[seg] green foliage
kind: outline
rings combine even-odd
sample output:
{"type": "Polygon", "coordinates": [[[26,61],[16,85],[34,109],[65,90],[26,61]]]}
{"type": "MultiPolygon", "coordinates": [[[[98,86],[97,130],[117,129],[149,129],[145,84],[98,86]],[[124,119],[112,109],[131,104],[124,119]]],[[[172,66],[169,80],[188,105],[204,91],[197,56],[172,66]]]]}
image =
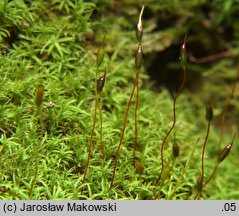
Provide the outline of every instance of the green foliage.
{"type": "MultiPolygon", "coordinates": [[[[197,137],[204,137],[206,126],[204,115],[204,102],[211,96],[215,116],[208,141],[205,164],[205,180],[209,177],[217,159],[218,129],[217,124],[225,101],[231,89],[231,85],[235,80],[237,59],[232,57],[204,65],[187,64],[187,77],[190,82],[197,75],[203,81],[197,92],[183,91],[177,102],[177,126],[175,130],[180,153],[174,163],[172,152],[174,138],[170,136],[165,147],[164,156],[167,169],[163,185],[155,185],[160,171],[160,145],[172,122],[173,116],[172,110],[173,102],[170,93],[164,88],[159,92],[155,92],[146,72],[148,67],[156,57],[155,52],[164,52],[168,47],[173,47],[177,57],[174,62],[162,62],[169,69],[178,72],[180,67],[178,59],[179,49],[185,30],[188,30],[188,50],[198,56],[211,54],[225,48],[232,49],[234,53],[238,53],[238,24],[234,19],[238,11],[237,1],[223,1],[215,0],[210,3],[204,0],[182,1],[150,0],[145,2],[144,35],[142,43],[144,47],[144,62],[140,76],[140,97],[138,113],[138,144],[136,156],[138,162],[136,170],[132,162],[132,154],[134,142],[134,130],[133,109],[129,113],[129,118],[118,164],[114,187],[110,190],[110,183],[114,159],[123,121],[123,116],[131,89],[129,83],[133,82],[135,71],[134,52],[136,48],[135,37],[135,27],[139,12],[133,1],[112,1],[54,0],[48,1],[38,0],[34,1],[20,0],[13,1],[3,0],[0,4],[0,133],[0,190],[0,199],[29,199],[29,192],[34,174],[35,147],[39,141],[37,181],[33,189],[32,199],[193,199],[196,193],[197,176],[200,170],[202,141],[195,147],[197,137]],[[107,77],[101,96],[103,123],[103,141],[105,156],[103,160],[99,150],[99,118],[97,121],[91,161],[82,196],[81,194],[83,174],[86,166],[93,114],[95,94],[95,79],[97,51],[106,32],[104,60],[99,69],[99,74],[104,74],[103,68],[107,67],[107,77]],[[41,104],[42,114],[42,126],[36,113],[36,90],[40,82],[44,87],[44,96],[41,104]],[[200,7],[210,6],[212,12],[207,20],[200,7]],[[226,27],[222,29],[222,33],[212,35],[210,31],[218,28],[226,22],[226,27]],[[224,32],[228,27],[233,29],[231,40],[227,39],[224,32]],[[200,53],[195,53],[194,43],[200,44],[200,53]],[[209,22],[212,27],[206,30],[205,21],[209,22]],[[219,42],[216,48],[213,40],[219,42]],[[222,6],[223,12],[219,13],[222,6]],[[3,191],[7,189],[12,192],[3,191]]],[[[208,184],[201,195],[202,199],[237,199],[238,175],[237,139],[228,157],[220,165],[213,184],[208,184]]],[[[226,119],[237,121],[239,107],[237,101],[238,91],[231,102],[229,111],[226,119]]],[[[231,131],[237,128],[235,124],[230,124],[231,129],[225,130],[223,146],[231,141],[231,131]]]]}

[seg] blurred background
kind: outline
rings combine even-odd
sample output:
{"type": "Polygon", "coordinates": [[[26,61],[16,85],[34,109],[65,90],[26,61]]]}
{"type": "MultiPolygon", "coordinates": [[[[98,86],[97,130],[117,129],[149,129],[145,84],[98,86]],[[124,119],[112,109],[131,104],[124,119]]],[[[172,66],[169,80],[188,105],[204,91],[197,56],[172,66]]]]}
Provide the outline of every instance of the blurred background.
{"type": "MultiPolygon", "coordinates": [[[[153,199],[152,181],[158,177],[160,167],[159,153],[160,145],[172,121],[172,99],[182,80],[182,70],[179,60],[180,47],[187,33],[187,41],[188,61],[186,75],[186,83],[177,102],[177,138],[181,147],[182,156],[180,160],[181,165],[175,173],[176,178],[184,167],[194,143],[198,137],[204,138],[206,129],[205,104],[210,100],[214,111],[214,118],[207,148],[207,177],[213,168],[218,150],[219,133],[223,111],[227,108],[224,129],[226,133],[222,145],[226,146],[239,126],[238,82],[239,64],[239,0],[127,0],[33,0],[0,0],[0,75],[1,79],[0,92],[0,151],[2,156],[0,160],[0,185],[18,191],[24,199],[28,198],[29,183],[34,172],[35,140],[42,139],[41,158],[43,162],[39,169],[39,176],[43,176],[33,199],[79,199],[78,192],[82,182],[78,175],[83,173],[87,159],[88,149],[92,125],[92,117],[95,94],[95,77],[101,76],[107,67],[107,77],[106,84],[102,93],[103,129],[105,149],[109,161],[113,162],[123,121],[123,116],[135,75],[135,63],[134,57],[137,44],[135,30],[141,6],[146,5],[143,17],[144,33],[142,45],[144,54],[143,68],[140,72],[140,102],[138,115],[140,140],[137,155],[144,167],[143,181],[137,182],[134,171],[129,165],[132,156],[133,136],[133,108],[131,112],[123,149],[121,167],[117,170],[123,170],[118,181],[122,184],[117,193],[109,194],[106,186],[109,182],[111,174],[110,163],[105,164],[103,170],[100,152],[96,148],[94,154],[95,163],[88,177],[92,187],[92,199],[130,198],[153,199]],[[48,137],[42,135],[38,132],[40,127],[38,119],[35,114],[35,99],[36,89],[39,83],[44,83],[43,123],[48,137]],[[105,48],[105,56],[98,75],[96,73],[96,64],[97,52],[101,46],[105,48]]],[[[238,180],[238,139],[236,139],[231,158],[219,172],[217,181],[211,185],[211,190],[204,198],[219,199],[234,199],[239,197],[238,180]]],[[[187,194],[179,192],[179,198],[187,199],[195,185],[200,168],[202,144],[200,142],[186,180],[181,184],[187,194]]],[[[167,148],[166,154],[170,159],[171,149],[167,148]]],[[[174,183],[170,179],[164,188],[174,183]]]]}
{"type": "MultiPolygon", "coordinates": [[[[179,55],[180,49],[185,33],[187,33],[187,47],[188,55],[187,78],[184,90],[188,95],[190,101],[196,112],[198,107],[210,100],[214,108],[215,122],[219,123],[224,108],[229,98],[231,98],[226,116],[225,126],[227,131],[231,131],[234,126],[238,126],[239,106],[237,101],[239,96],[237,85],[238,78],[239,22],[239,0],[214,0],[210,1],[202,0],[158,0],[136,1],[125,0],[123,1],[102,1],[97,1],[97,10],[93,16],[102,16],[102,20],[109,21],[108,26],[105,31],[109,33],[108,37],[114,45],[114,40],[122,40],[123,37],[130,37],[133,41],[135,36],[131,26],[137,24],[137,15],[143,3],[145,6],[145,12],[143,17],[144,23],[144,35],[143,39],[144,49],[144,63],[146,72],[153,83],[153,89],[159,92],[166,88],[172,96],[181,81],[181,67],[179,63],[179,55]],[[115,34],[119,30],[114,27],[113,23],[118,23],[123,35],[115,34]]],[[[122,44],[122,56],[126,50],[134,50],[133,44],[122,44]]]]}

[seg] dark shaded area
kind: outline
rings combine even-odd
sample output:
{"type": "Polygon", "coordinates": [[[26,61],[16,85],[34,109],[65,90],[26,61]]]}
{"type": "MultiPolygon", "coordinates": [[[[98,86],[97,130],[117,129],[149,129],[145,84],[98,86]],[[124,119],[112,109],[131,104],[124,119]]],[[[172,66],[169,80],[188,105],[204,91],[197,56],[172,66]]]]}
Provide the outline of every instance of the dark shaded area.
{"type": "Polygon", "coordinates": [[[148,67],[147,70],[149,73],[151,80],[155,83],[155,87],[158,91],[162,88],[166,88],[171,92],[169,93],[173,93],[180,84],[182,78],[182,74],[181,69],[179,70],[173,69],[169,69],[169,64],[178,60],[178,53],[175,52],[175,50],[179,50],[179,47],[174,46],[167,49],[163,52],[149,54],[151,55],[147,57],[145,57],[145,61],[147,61],[147,58],[152,58],[151,63],[148,67]]]}
{"type": "MultiPolygon", "coordinates": [[[[161,51],[148,53],[145,56],[145,66],[150,76],[151,81],[153,81],[156,91],[166,87],[172,95],[181,83],[181,72],[179,60],[179,52],[182,41],[183,40],[181,32],[187,32],[188,36],[187,45],[188,55],[191,55],[197,59],[203,58],[208,56],[227,51],[232,49],[232,42],[237,40],[238,35],[235,30],[239,28],[233,21],[236,16],[236,14],[232,7],[225,11],[226,3],[221,5],[215,4],[215,2],[205,3],[196,7],[192,7],[190,12],[194,13],[194,16],[183,15],[178,13],[177,11],[167,11],[159,13],[151,7],[146,12],[145,20],[152,20],[156,25],[152,32],[160,34],[168,29],[174,27],[179,29],[176,39],[170,46],[161,51]]],[[[222,57],[213,61],[209,61],[204,63],[197,63],[188,61],[188,72],[185,87],[191,91],[201,92],[201,87],[205,81],[203,77],[204,71],[208,70],[216,64],[220,63],[220,59],[226,59],[222,57]]],[[[230,58],[236,57],[232,55],[230,58]]]]}
{"type": "MultiPolygon", "coordinates": [[[[189,33],[187,44],[188,57],[187,72],[187,77],[185,85],[186,88],[194,92],[200,91],[200,86],[204,81],[203,76],[203,72],[217,63],[224,58],[217,59],[203,63],[199,63],[191,62],[189,58],[194,58],[199,61],[202,58],[207,58],[208,56],[217,54],[221,52],[227,51],[227,47],[221,42],[224,40],[223,35],[218,35],[214,36],[211,32],[205,32],[205,36],[207,39],[203,41],[196,38],[199,34],[192,29],[189,33]]],[[[166,49],[160,52],[153,52],[145,55],[145,65],[148,72],[151,80],[155,83],[155,89],[159,90],[163,88],[167,88],[171,94],[178,88],[181,82],[182,78],[182,70],[179,59],[180,47],[181,45],[179,40],[178,44],[174,44],[166,49]]],[[[230,81],[228,84],[231,84],[231,79],[230,81]]]]}

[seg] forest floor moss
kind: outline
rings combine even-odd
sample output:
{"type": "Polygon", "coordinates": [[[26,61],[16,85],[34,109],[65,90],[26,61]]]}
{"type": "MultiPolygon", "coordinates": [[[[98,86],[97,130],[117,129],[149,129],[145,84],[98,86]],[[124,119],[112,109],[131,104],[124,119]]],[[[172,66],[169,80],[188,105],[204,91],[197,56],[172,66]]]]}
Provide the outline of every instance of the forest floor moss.
{"type": "MultiPolygon", "coordinates": [[[[132,163],[134,139],[133,116],[134,99],[131,107],[118,163],[114,185],[110,190],[110,184],[116,152],[123,123],[123,119],[135,75],[134,58],[136,43],[134,26],[118,15],[112,22],[112,16],[101,18],[95,3],[84,1],[46,1],[37,0],[32,3],[20,1],[4,1],[0,3],[3,21],[0,25],[1,44],[0,61],[0,125],[1,129],[0,146],[0,181],[0,199],[75,199],[194,199],[196,192],[195,185],[201,169],[201,151],[207,125],[204,112],[205,108],[203,101],[197,103],[197,107],[191,102],[197,100],[188,89],[184,89],[177,102],[177,121],[175,129],[168,139],[164,153],[167,168],[173,165],[172,146],[175,134],[181,151],[172,170],[165,180],[160,192],[160,185],[155,183],[159,175],[161,166],[160,149],[163,139],[172,123],[173,115],[173,99],[165,88],[156,93],[145,69],[141,71],[138,119],[139,141],[136,154],[137,164],[136,170],[132,163]],[[101,102],[103,117],[103,144],[105,155],[103,159],[99,149],[99,117],[97,119],[92,156],[85,185],[81,185],[86,164],[93,119],[95,92],[96,53],[100,45],[106,30],[106,54],[97,76],[101,77],[107,67],[107,79],[101,95],[101,102]],[[44,85],[44,92],[41,117],[37,114],[35,100],[38,84],[44,85]],[[33,189],[32,197],[28,197],[34,174],[36,145],[40,143],[38,158],[39,162],[36,183],[33,189]],[[187,171],[181,180],[175,193],[172,192],[189,158],[198,138],[200,139],[187,171]]],[[[238,142],[237,139],[230,155],[219,167],[217,175],[202,192],[202,199],[239,199],[238,171],[238,142]]],[[[219,127],[213,123],[209,137],[205,161],[205,178],[209,177],[216,162],[219,139],[219,127]]],[[[232,140],[232,134],[224,134],[223,147],[232,140]]],[[[137,16],[132,20],[137,20],[137,16]]]]}

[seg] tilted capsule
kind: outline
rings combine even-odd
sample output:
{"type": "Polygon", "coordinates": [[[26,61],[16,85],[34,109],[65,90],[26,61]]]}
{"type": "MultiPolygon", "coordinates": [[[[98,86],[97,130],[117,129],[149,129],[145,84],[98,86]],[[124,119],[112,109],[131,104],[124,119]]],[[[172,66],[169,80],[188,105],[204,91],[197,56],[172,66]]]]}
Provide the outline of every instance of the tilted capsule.
{"type": "Polygon", "coordinates": [[[37,107],[41,106],[43,98],[44,89],[43,85],[39,84],[41,85],[38,85],[36,97],[35,101],[37,106],[39,106],[37,107]]]}
{"type": "Polygon", "coordinates": [[[103,89],[105,82],[106,77],[106,73],[105,71],[104,75],[97,80],[97,93],[100,93],[103,89]]]}
{"type": "Polygon", "coordinates": [[[199,176],[197,180],[197,191],[200,192],[202,191],[203,185],[203,180],[202,176],[199,176]]]}
{"type": "Polygon", "coordinates": [[[220,153],[218,159],[218,163],[222,162],[228,155],[230,152],[233,145],[234,141],[236,137],[236,134],[238,133],[235,132],[232,139],[231,143],[224,148],[220,153]]]}
{"type": "Polygon", "coordinates": [[[184,70],[186,70],[187,62],[187,55],[186,44],[187,34],[185,34],[184,41],[182,45],[181,44],[180,54],[180,58],[179,56],[180,62],[184,70]]]}
{"type": "Polygon", "coordinates": [[[173,154],[174,158],[177,158],[179,156],[179,152],[180,152],[179,146],[175,139],[174,138],[173,149],[173,154]]]}
{"type": "Polygon", "coordinates": [[[232,144],[227,145],[224,149],[223,149],[219,155],[218,162],[221,163],[228,155],[229,154],[232,147],[232,144]]]}
{"type": "Polygon", "coordinates": [[[206,120],[209,122],[211,122],[213,118],[213,109],[211,104],[209,102],[206,106],[206,120]]]}

